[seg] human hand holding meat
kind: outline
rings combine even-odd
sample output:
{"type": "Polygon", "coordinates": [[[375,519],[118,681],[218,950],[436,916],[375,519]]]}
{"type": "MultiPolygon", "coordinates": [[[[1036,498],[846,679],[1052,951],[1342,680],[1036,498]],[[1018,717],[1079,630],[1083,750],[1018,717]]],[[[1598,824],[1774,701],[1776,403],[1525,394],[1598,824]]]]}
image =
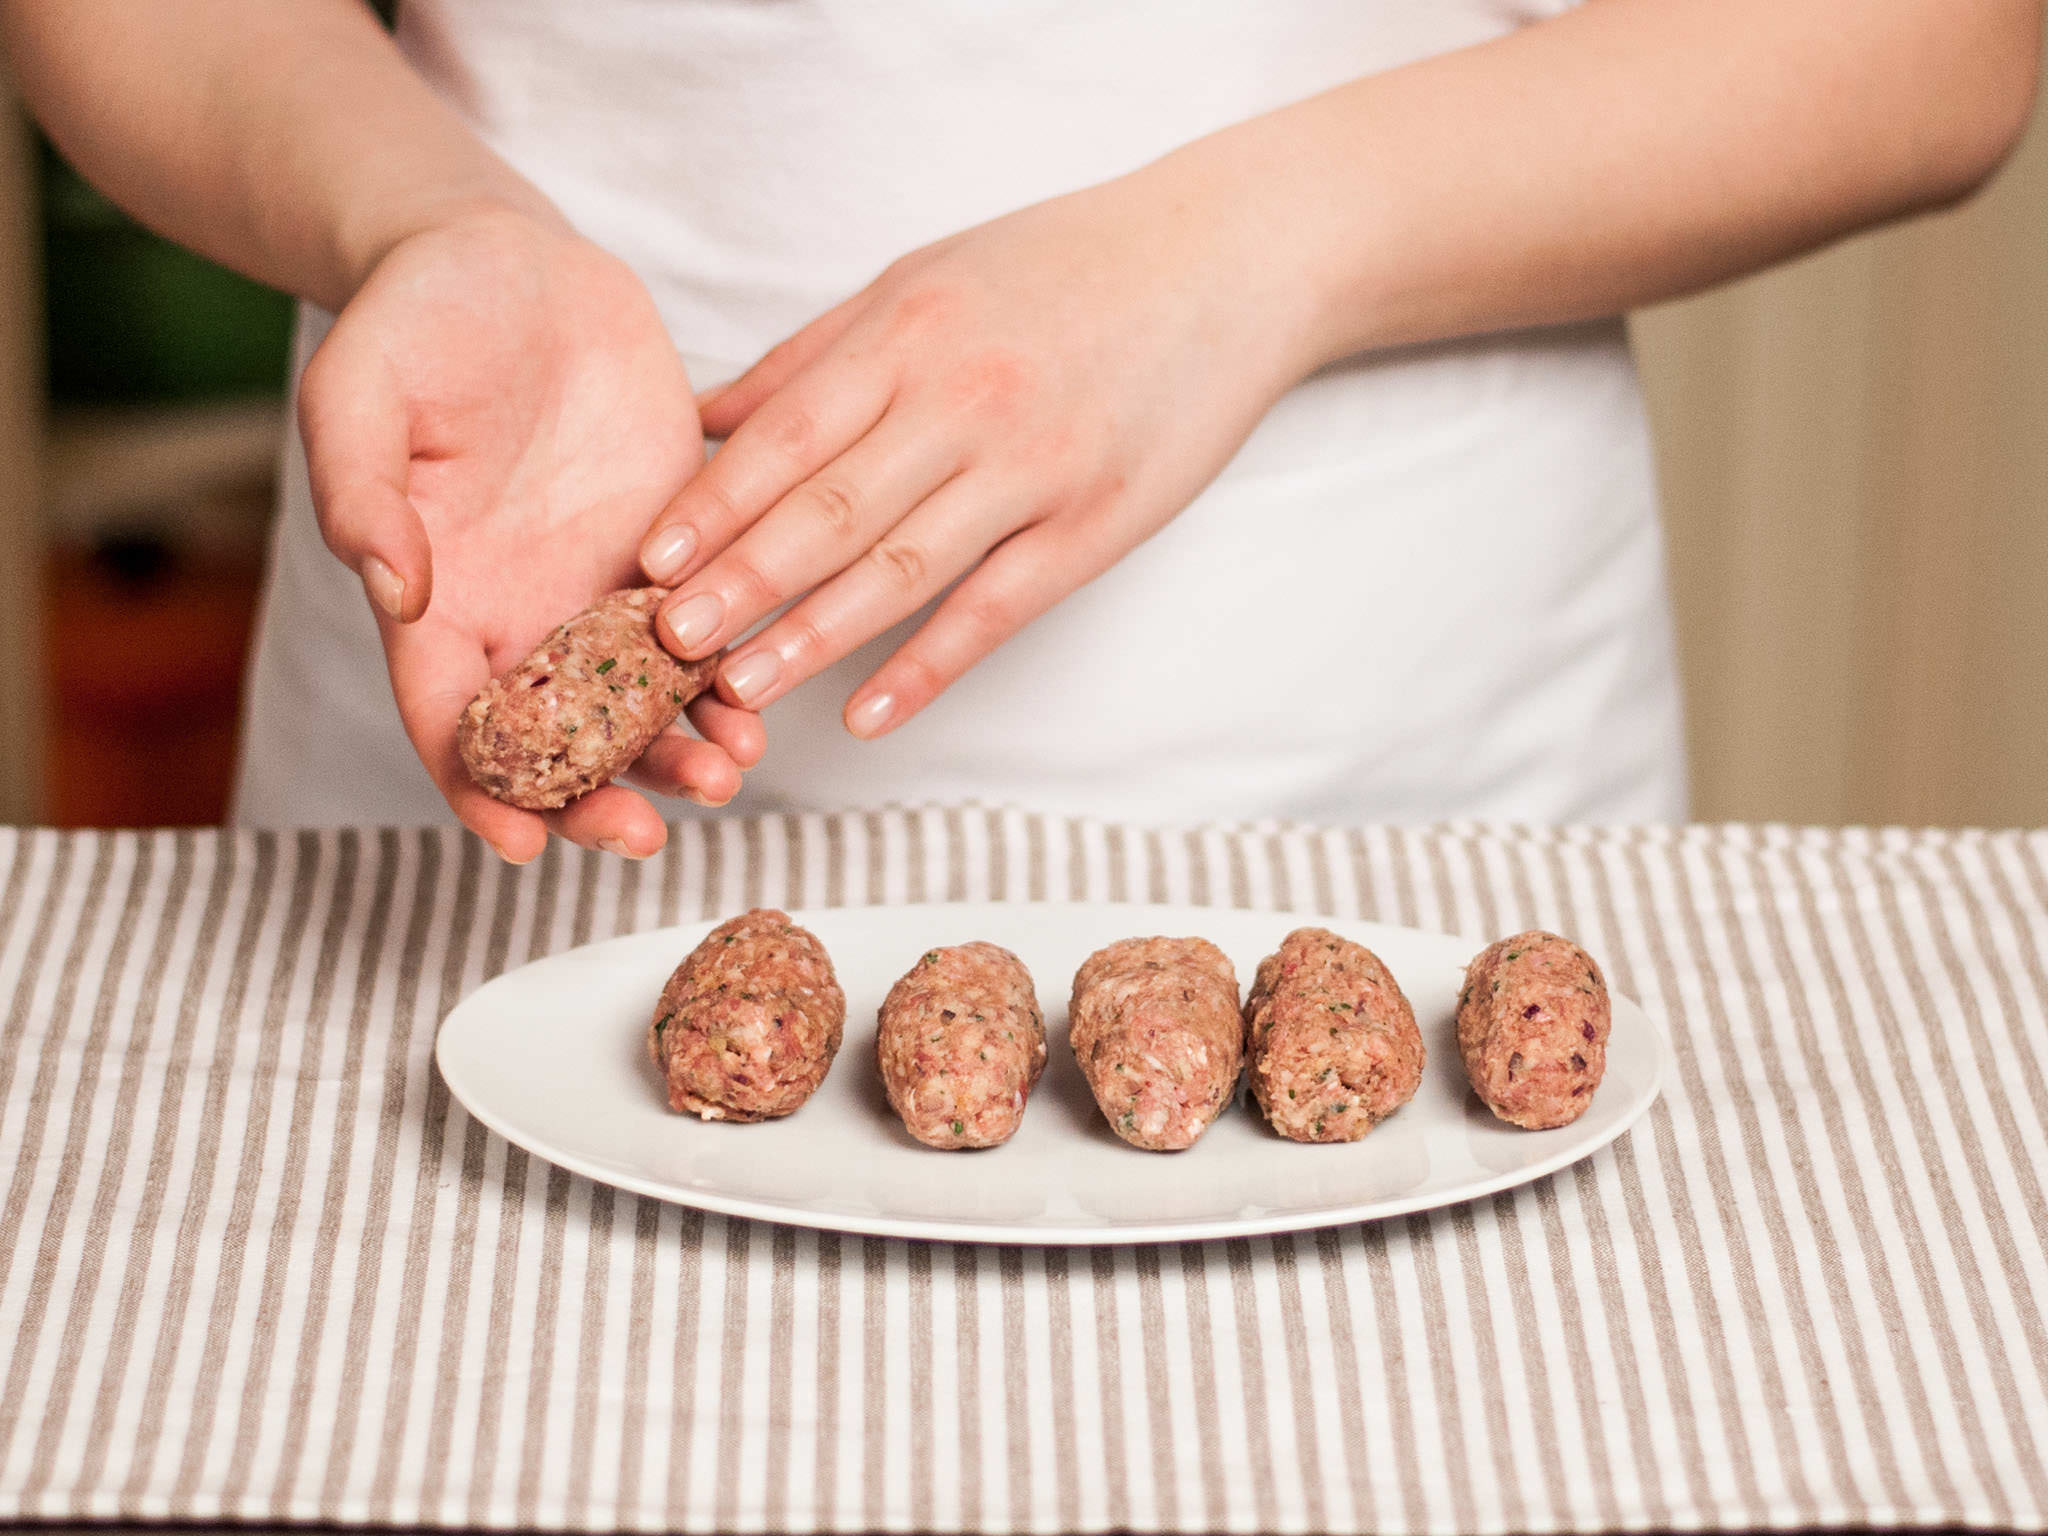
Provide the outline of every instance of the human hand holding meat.
{"type": "Polygon", "coordinates": [[[1002,641],[1160,529],[1218,472],[1268,407],[1306,368],[1292,293],[1261,260],[1263,235],[1232,201],[1236,186],[1205,161],[1172,159],[1121,181],[1027,208],[910,255],[703,403],[706,430],[730,439],[651,531],[641,553],[648,578],[678,587],[663,608],[663,641],[681,658],[709,656],[790,599],[803,599],[725,660],[719,684],[728,702],[761,708],[959,582],[935,613],[849,700],[844,719],[855,736],[874,737],[903,723],[1002,641]]]}
{"type": "MultiPolygon", "coordinates": [[[[409,737],[456,815],[515,863],[539,854],[550,825],[577,843],[638,857],[657,851],[667,838],[662,814],[623,784],[603,786],[546,816],[497,801],[475,784],[456,753],[456,720],[485,681],[521,661],[543,636],[609,590],[637,583],[632,554],[650,519],[703,460],[693,398],[683,368],[644,289],[624,266],[562,227],[527,213],[492,212],[437,226],[397,243],[347,305],[305,371],[298,405],[316,503],[328,546],[360,575],[378,616],[394,693],[409,737]]],[[[657,738],[633,777],[644,786],[714,804],[728,800],[764,745],[758,717],[704,696],[688,712],[705,740],[674,729],[657,738]]]]}

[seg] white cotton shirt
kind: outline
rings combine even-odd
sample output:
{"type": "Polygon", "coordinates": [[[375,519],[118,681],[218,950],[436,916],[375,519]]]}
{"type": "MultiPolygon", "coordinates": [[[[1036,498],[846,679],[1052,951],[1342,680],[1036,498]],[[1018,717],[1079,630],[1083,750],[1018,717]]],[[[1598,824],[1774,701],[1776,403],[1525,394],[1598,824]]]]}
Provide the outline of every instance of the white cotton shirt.
{"type": "MultiPolygon", "coordinates": [[[[1316,374],[1278,402],[1217,479],[1165,529],[1004,646],[915,719],[877,742],[857,742],[839,724],[845,697],[907,633],[901,626],[768,708],[769,752],[736,806],[757,811],[962,799],[1134,819],[1656,821],[1682,818],[1685,802],[1679,707],[1650,452],[1634,368],[1619,320],[1374,354],[1316,374]]],[[[722,382],[907,251],[1015,208],[1132,170],[1191,139],[1352,79],[1497,35],[1563,7],[1523,0],[726,0],[413,0],[401,14],[401,46],[489,143],[645,281],[697,387],[722,382]]],[[[291,441],[249,695],[236,819],[254,825],[427,822],[449,815],[401,733],[361,587],[319,542],[299,446],[291,441]]],[[[301,367],[325,322],[303,315],[295,365],[301,367]]]]}

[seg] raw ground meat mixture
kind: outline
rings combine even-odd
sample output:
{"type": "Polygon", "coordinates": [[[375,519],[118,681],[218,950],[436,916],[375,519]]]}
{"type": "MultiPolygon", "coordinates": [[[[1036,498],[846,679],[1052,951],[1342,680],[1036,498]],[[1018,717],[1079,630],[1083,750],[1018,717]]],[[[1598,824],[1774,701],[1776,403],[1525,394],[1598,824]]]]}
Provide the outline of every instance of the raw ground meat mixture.
{"type": "Polygon", "coordinates": [[[947,1149],[994,1147],[1016,1131],[1046,1060],[1045,1030],[1028,970],[1013,952],[991,943],[975,942],[927,951],[891,989],[878,1014],[877,1063],[890,1102],[913,1137],[930,1146],[947,1149]]]}
{"type": "Polygon", "coordinates": [[[1583,1114],[1603,1076],[1611,1016],[1610,997],[1599,967],[1582,948],[1557,934],[1531,930],[1499,941],[1480,953],[1469,966],[1457,1016],[1457,1037],[1466,1072],[1477,1095],[1502,1120],[1531,1130],[1567,1125],[1583,1114]]]}
{"type": "Polygon", "coordinates": [[[649,1049],[665,1080],[670,1108],[709,1120],[753,1121],[789,1115],[801,1107],[823,1081],[842,1039],[846,1003],[827,954],[817,938],[776,909],[755,909],[718,925],[684,960],[664,987],[650,1026],[649,1049]]]}
{"type": "Polygon", "coordinates": [[[1251,1090],[1275,1131],[1288,1139],[1307,1142],[1345,1142],[1359,1139],[1413,1096],[1421,1079],[1426,1052],[1411,1005],[1386,967],[1370,949],[1321,928],[1299,928],[1285,937],[1278,950],[1261,961],[1244,1011],[1249,1035],[1251,1090]]]}
{"type": "Polygon", "coordinates": [[[661,646],[653,631],[653,616],[667,589],[651,587],[616,591],[559,628],[525,662],[487,684],[465,708],[458,724],[457,748],[473,780],[496,799],[527,809],[556,809],[624,773],[714,678],[719,657],[681,663],[661,646]]]}
{"type": "Polygon", "coordinates": [[[1070,1044],[1102,1111],[1118,1137],[1146,1150],[1181,1150],[1191,1145],[1230,1101],[1239,1080],[1244,1059],[1244,1028],[1234,970],[1227,956],[1203,938],[1129,938],[1096,951],[1076,972],[1070,1005],[1070,1044]]]}

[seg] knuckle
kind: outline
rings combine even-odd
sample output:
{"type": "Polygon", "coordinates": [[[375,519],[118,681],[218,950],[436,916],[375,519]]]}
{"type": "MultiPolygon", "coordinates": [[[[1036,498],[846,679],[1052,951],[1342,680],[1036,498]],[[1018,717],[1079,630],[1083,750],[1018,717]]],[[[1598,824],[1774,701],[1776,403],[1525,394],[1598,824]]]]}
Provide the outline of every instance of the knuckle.
{"type": "Polygon", "coordinates": [[[836,542],[852,537],[859,525],[862,499],[849,483],[835,478],[820,477],[807,482],[803,494],[804,505],[824,533],[836,542]]]}
{"type": "Polygon", "coordinates": [[[793,613],[786,618],[784,631],[776,647],[802,673],[831,659],[836,629],[829,621],[814,614],[793,613]]]}
{"type": "Polygon", "coordinates": [[[992,649],[1019,627],[1019,617],[1012,603],[1004,597],[986,593],[962,595],[954,616],[978,653],[992,649]]]}
{"type": "Polygon", "coordinates": [[[714,474],[706,473],[699,478],[690,489],[702,511],[701,515],[694,508],[686,520],[701,527],[706,524],[728,529],[740,521],[740,512],[730,489],[714,474]]]}
{"type": "Polygon", "coordinates": [[[771,413],[765,413],[761,419],[761,432],[777,450],[792,458],[803,458],[817,437],[817,426],[812,415],[800,407],[785,405],[771,413]]]}
{"type": "Polygon", "coordinates": [[[1015,417],[1037,389],[1037,367],[1021,354],[1007,348],[984,349],[959,369],[954,380],[954,392],[958,406],[973,415],[987,419],[1003,420],[1015,417]]]}
{"type": "Polygon", "coordinates": [[[928,568],[928,557],[916,544],[904,539],[886,539],[874,545],[869,557],[880,571],[892,584],[909,591],[921,591],[925,584],[928,568]]]}
{"type": "Polygon", "coordinates": [[[951,288],[938,283],[918,281],[916,265],[906,266],[900,263],[889,270],[888,276],[909,288],[895,304],[893,318],[895,329],[907,336],[922,336],[947,327],[957,318],[961,307],[961,296],[951,288]]]}
{"type": "Polygon", "coordinates": [[[950,677],[920,650],[907,646],[895,657],[889,689],[901,698],[923,702],[934,698],[947,687],[950,677]]]}
{"type": "Polygon", "coordinates": [[[744,556],[735,554],[730,559],[726,575],[728,589],[736,593],[746,605],[765,610],[781,605],[788,595],[782,583],[760,565],[744,556]]]}

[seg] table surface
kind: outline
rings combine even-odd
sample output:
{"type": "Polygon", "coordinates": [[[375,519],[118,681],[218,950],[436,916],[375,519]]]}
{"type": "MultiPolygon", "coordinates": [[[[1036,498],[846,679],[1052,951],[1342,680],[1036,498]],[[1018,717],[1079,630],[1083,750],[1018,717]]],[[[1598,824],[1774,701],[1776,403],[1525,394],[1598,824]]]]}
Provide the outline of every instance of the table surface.
{"type": "Polygon", "coordinates": [[[2048,1328],[2030,1282],[2048,1273],[2048,834],[1826,833],[1738,827],[1661,830],[1134,828],[970,808],[694,822],[642,866],[561,848],[515,872],[454,831],[0,835],[0,1520],[325,1522],[568,1529],[1519,1530],[1926,1524],[2040,1529],[2048,1519],[2048,1328]],[[1668,1031],[1676,1067],[1652,1116],[1607,1151],[1548,1180],[1460,1208],[1295,1237],[1089,1252],[913,1244],[730,1221],[614,1192],[526,1157],[455,1108],[430,1063],[434,1027],[454,1002],[493,973],[590,939],[744,908],[961,899],[1173,901],[1370,918],[1486,937],[1537,924],[1576,935],[1668,1031]]]}

